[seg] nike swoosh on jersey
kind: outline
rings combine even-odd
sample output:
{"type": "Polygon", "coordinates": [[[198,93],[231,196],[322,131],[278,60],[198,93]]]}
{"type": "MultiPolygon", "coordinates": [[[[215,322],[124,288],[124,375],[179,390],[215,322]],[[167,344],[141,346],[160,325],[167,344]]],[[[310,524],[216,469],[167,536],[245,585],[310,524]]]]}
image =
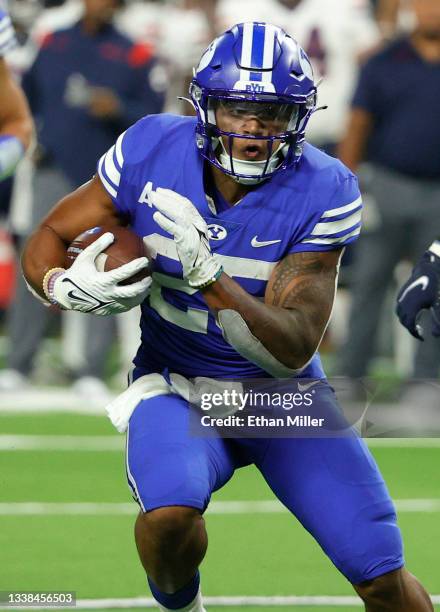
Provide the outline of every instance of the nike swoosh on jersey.
{"type": "Polygon", "coordinates": [[[429,277],[425,275],[420,277],[414,281],[407,287],[398,301],[401,302],[406,296],[410,291],[419,286],[421,286],[423,292],[428,287],[429,283],[429,277]]]}
{"type": "Polygon", "coordinates": [[[264,241],[258,241],[257,239],[257,235],[252,238],[251,242],[251,246],[256,248],[261,247],[267,246],[281,242],[281,239],[276,240],[264,241]]]}
{"type": "Polygon", "coordinates": [[[298,383],[298,391],[301,392],[301,393],[306,391],[312,387],[320,382],[320,380],[315,380],[311,382],[306,384],[304,384],[298,383]]]}

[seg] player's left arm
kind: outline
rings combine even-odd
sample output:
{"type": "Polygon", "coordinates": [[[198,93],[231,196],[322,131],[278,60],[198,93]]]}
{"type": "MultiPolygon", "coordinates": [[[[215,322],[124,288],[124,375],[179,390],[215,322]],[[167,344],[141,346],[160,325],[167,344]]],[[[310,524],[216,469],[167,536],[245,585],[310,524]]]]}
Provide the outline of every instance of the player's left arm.
{"type": "Polygon", "coordinates": [[[233,336],[231,344],[240,344],[240,333],[244,342],[248,343],[252,334],[262,345],[260,351],[254,342],[254,349],[261,354],[264,348],[282,366],[295,370],[302,369],[310,360],[318,348],[330,318],[334,299],[339,265],[342,249],[326,252],[302,252],[290,254],[277,264],[269,280],[263,302],[250,295],[235,281],[223,273],[217,281],[202,290],[205,300],[220,322],[227,338],[233,336]]]}
{"type": "Polygon", "coordinates": [[[213,311],[226,339],[241,355],[274,376],[288,376],[305,367],[317,349],[329,320],[334,298],[339,263],[342,249],[337,249],[326,252],[300,252],[287,255],[275,268],[268,283],[264,302],[247,293],[236,281],[223,272],[221,264],[211,252],[207,225],[193,204],[186,198],[171,190],[159,188],[150,194],[150,200],[157,210],[153,216],[158,225],[173,236],[179,258],[182,264],[184,277],[192,287],[201,291],[208,306],[213,311]]]}
{"type": "Polygon", "coordinates": [[[20,160],[31,141],[33,130],[33,123],[27,102],[23,92],[19,85],[15,81],[4,59],[0,57],[0,180],[12,174],[19,160],[20,160]]]}

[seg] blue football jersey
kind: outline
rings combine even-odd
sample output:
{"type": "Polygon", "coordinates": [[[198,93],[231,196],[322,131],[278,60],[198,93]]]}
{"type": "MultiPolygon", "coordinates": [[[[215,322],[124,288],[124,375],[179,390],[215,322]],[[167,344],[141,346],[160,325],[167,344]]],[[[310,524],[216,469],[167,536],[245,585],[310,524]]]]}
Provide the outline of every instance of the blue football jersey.
{"type": "MultiPolygon", "coordinates": [[[[362,205],[356,177],[337,160],[326,155],[310,145],[306,145],[302,159],[295,169],[281,172],[252,190],[236,206],[215,208],[213,200],[206,196],[204,184],[204,162],[197,150],[195,142],[196,118],[162,114],[145,117],[120,136],[116,143],[99,161],[97,173],[120,214],[128,221],[131,227],[157,253],[150,297],[142,304],[141,345],[133,363],[147,370],[160,372],[167,368],[188,377],[203,376],[223,378],[240,377],[255,378],[267,376],[261,369],[241,356],[224,338],[201,293],[190,287],[184,279],[173,238],[158,226],[153,219],[154,208],[149,204],[149,193],[159,187],[171,189],[191,200],[208,225],[212,251],[222,262],[225,272],[253,296],[263,299],[267,282],[276,264],[288,254],[305,251],[325,251],[345,246],[356,239],[360,231],[362,205]]],[[[317,378],[324,376],[318,353],[300,376],[317,378]]]]}
{"type": "Polygon", "coordinates": [[[15,34],[14,31],[9,14],[8,14],[6,2],[5,0],[0,0],[0,57],[6,54],[10,50],[14,48],[16,44],[15,34]]]}

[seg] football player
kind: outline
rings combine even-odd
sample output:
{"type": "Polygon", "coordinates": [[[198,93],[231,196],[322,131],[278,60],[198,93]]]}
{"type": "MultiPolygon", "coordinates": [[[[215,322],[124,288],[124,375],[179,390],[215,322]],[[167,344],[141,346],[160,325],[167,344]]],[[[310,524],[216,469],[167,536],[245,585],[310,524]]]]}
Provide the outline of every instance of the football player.
{"type": "Polygon", "coordinates": [[[0,0],[0,181],[12,175],[18,163],[24,154],[25,149],[29,146],[32,134],[33,124],[25,97],[22,91],[11,74],[4,57],[16,44],[14,31],[11,22],[4,0],[0,0]]]}
{"type": "Polygon", "coordinates": [[[133,382],[109,410],[119,430],[127,429],[127,477],[140,509],[135,528],[136,545],[154,597],[162,610],[203,611],[198,569],[208,546],[203,514],[214,491],[222,487],[239,467],[254,463],[277,496],[319,543],[327,555],[353,585],[369,611],[423,612],[433,609],[426,591],[404,567],[401,538],[393,505],[380,472],[364,442],[354,434],[336,438],[235,438],[190,436],[188,397],[173,381],[206,377],[214,379],[281,377],[311,379],[328,411],[339,412],[335,396],[325,378],[317,351],[331,313],[341,253],[360,233],[361,201],[356,178],[343,164],[305,143],[305,128],[316,107],[316,92],[311,65],[303,49],[280,28],[264,23],[246,23],[235,26],[212,42],[196,68],[190,92],[198,116],[190,118],[167,115],[147,116],[126,131],[100,160],[95,178],[62,200],[30,237],[23,258],[24,275],[40,297],[67,309],[106,315],[142,303],[142,341],[134,361],[133,382]],[[110,272],[98,272],[94,259],[114,240],[111,232],[103,235],[80,254],[70,269],[63,269],[66,247],[80,232],[94,225],[127,223],[156,253],[152,287],[147,279],[127,286],[117,284],[147,264],[143,257],[110,272]]]}
{"type": "Polygon", "coordinates": [[[423,255],[413,270],[410,277],[401,288],[397,297],[396,312],[401,322],[416,339],[424,341],[423,335],[424,331],[419,321],[424,310],[430,309],[432,325],[432,336],[440,337],[440,240],[435,240],[429,248],[423,255]]]}

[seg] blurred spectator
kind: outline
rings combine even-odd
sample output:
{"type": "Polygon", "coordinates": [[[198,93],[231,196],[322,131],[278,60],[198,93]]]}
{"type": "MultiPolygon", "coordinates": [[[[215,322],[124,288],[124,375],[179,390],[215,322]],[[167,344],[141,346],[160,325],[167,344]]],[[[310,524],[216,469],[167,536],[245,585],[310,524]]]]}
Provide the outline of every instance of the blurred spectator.
{"type": "MultiPolygon", "coordinates": [[[[380,37],[367,0],[300,0],[288,14],[284,23],[286,30],[294,36],[303,47],[313,64],[316,82],[322,81],[318,88],[318,103],[327,106],[326,110],[317,112],[309,123],[307,139],[311,142],[331,154],[335,154],[335,147],[342,137],[345,129],[350,100],[358,73],[360,57],[378,43],[380,37]]],[[[288,0],[283,1],[288,5],[288,0]]]]}
{"type": "Polygon", "coordinates": [[[383,38],[388,39],[393,37],[396,31],[398,22],[399,10],[401,4],[401,0],[376,0],[375,5],[375,15],[383,38]]]}
{"type": "MultiPolygon", "coordinates": [[[[215,0],[183,0],[159,2],[151,0],[134,0],[124,5],[115,17],[114,24],[121,32],[136,42],[149,46],[161,61],[150,74],[151,83],[159,89],[164,87],[165,78],[168,86],[165,108],[166,112],[183,113],[189,108],[177,100],[178,96],[186,96],[193,66],[197,64],[204,49],[212,38],[214,28],[213,17],[215,0]]],[[[40,43],[47,33],[59,28],[69,26],[79,19],[83,11],[83,0],[67,0],[61,5],[44,11],[38,18],[31,31],[31,38],[40,43]]]]}
{"type": "MultiPolygon", "coordinates": [[[[211,1],[179,0],[181,1],[162,4],[155,2],[136,1],[131,3],[121,12],[117,22],[118,27],[134,40],[152,45],[167,70],[169,83],[165,111],[180,114],[187,112],[191,107],[178,100],[178,96],[187,96],[189,84],[192,77],[192,68],[197,65],[203,51],[211,39],[211,30],[206,9],[212,9],[211,1]]],[[[163,73],[158,69],[152,75],[153,82],[157,80],[159,88],[163,78],[163,73]]]]}
{"type": "Polygon", "coordinates": [[[30,37],[39,47],[44,40],[51,33],[71,26],[79,20],[83,16],[84,10],[84,5],[82,0],[68,0],[57,5],[48,8],[45,2],[46,8],[39,15],[30,29],[30,37]]]}
{"type": "Polygon", "coordinates": [[[178,114],[185,114],[192,111],[192,106],[177,99],[181,96],[187,96],[193,68],[197,65],[204,50],[211,40],[211,32],[206,15],[199,7],[193,6],[187,0],[183,1],[174,6],[170,5],[162,14],[158,52],[161,57],[165,59],[169,68],[171,85],[167,98],[167,111],[178,114]]]}
{"type": "Polygon", "coordinates": [[[375,15],[383,40],[390,40],[403,32],[409,32],[413,30],[414,26],[414,15],[411,9],[411,0],[377,0],[375,3],[375,15]]]}
{"type": "MultiPolygon", "coordinates": [[[[143,115],[162,111],[164,95],[150,86],[150,75],[156,64],[149,48],[132,42],[114,28],[113,19],[119,4],[118,0],[84,0],[84,13],[79,22],[68,28],[46,36],[31,69],[24,75],[23,84],[37,122],[39,144],[33,188],[32,226],[35,226],[57,200],[91,178],[95,170],[97,160],[114,142],[119,134],[143,115]]],[[[8,330],[11,349],[6,360],[9,369],[0,373],[0,389],[25,383],[32,367],[32,363],[49,321],[50,309],[44,307],[27,292],[24,283],[20,281],[15,306],[11,311],[8,330]]],[[[79,375],[76,388],[88,394],[106,391],[100,382],[113,333],[114,318],[90,317],[86,346],[87,366],[79,375]]]]}
{"type": "MultiPolygon", "coordinates": [[[[396,40],[369,60],[363,69],[354,97],[347,133],[340,149],[340,157],[352,170],[356,170],[364,159],[369,162],[359,171],[367,191],[364,230],[355,251],[353,299],[352,303],[347,346],[341,350],[340,373],[353,378],[364,376],[375,350],[375,343],[382,305],[397,263],[408,254],[421,253],[437,235],[440,224],[440,115],[438,109],[438,100],[440,93],[440,2],[436,0],[411,0],[416,22],[413,32],[396,40]]],[[[414,374],[416,378],[434,378],[438,376],[440,361],[440,344],[428,336],[417,350],[414,374]]]]}
{"type": "MultiPolygon", "coordinates": [[[[252,21],[264,21],[284,28],[284,19],[289,10],[281,1],[275,0],[218,0],[216,10],[216,26],[217,34],[222,33],[236,23],[252,21]]],[[[292,2],[292,9],[296,3],[292,2]]]]}

